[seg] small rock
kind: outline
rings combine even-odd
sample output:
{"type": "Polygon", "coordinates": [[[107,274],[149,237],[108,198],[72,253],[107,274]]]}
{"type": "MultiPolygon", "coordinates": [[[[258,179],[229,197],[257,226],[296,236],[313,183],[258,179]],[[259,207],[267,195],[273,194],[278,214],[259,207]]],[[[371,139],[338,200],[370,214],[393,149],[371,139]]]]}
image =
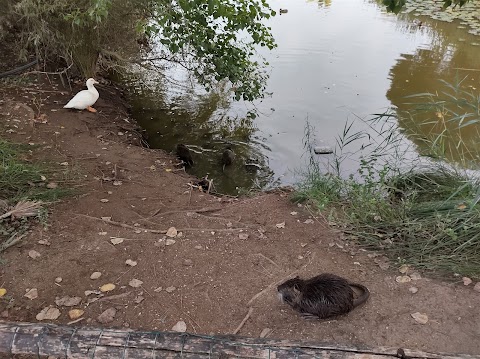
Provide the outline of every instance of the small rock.
{"type": "Polygon", "coordinates": [[[109,200],[107,199],[100,199],[100,202],[105,203],[109,202],[109,200]]]}
{"type": "Polygon", "coordinates": [[[34,250],[30,250],[28,253],[29,257],[32,257],[30,258],[35,259],[41,256],[42,255],[38,252],[34,250]]]}
{"type": "Polygon", "coordinates": [[[416,287],[410,287],[409,290],[410,293],[414,294],[418,292],[418,288],[416,287]]]}
{"type": "Polygon", "coordinates": [[[91,280],[95,280],[100,278],[102,274],[101,272],[93,272],[90,277],[91,280]]]}
{"type": "Polygon", "coordinates": [[[480,292],[480,282],[477,282],[473,288],[475,291],[480,292]]]}
{"type": "Polygon", "coordinates": [[[419,280],[421,279],[421,275],[417,272],[414,272],[409,275],[412,280],[419,280]]]}
{"type": "Polygon", "coordinates": [[[405,265],[403,265],[399,268],[399,272],[402,274],[406,274],[408,272],[409,268],[409,266],[404,264],[405,265]]]}
{"type": "Polygon", "coordinates": [[[114,245],[116,245],[121,243],[125,240],[123,238],[111,237],[111,238],[110,242],[114,245]]]}
{"type": "Polygon", "coordinates": [[[103,312],[97,317],[97,321],[103,324],[105,324],[109,323],[113,321],[117,311],[115,308],[112,307],[107,309],[103,312]]]}
{"type": "Polygon", "coordinates": [[[56,277],[54,280],[56,284],[57,282],[57,284],[62,282],[63,281],[62,277],[56,277]]]}
{"type": "Polygon", "coordinates": [[[249,235],[245,233],[240,233],[239,235],[239,239],[245,240],[248,239],[249,235]]]}
{"type": "Polygon", "coordinates": [[[69,307],[79,305],[82,300],[82,298],[80,297],[75,297],[65,296],[61,298],[56,297],[55,302],[58,306],[65,306],[69,307]]]}
{"type": "Polygon", "coordinates": [[[31,288],[33,289],[28,290],[26,294],[24,296],[31,300],[38,298],[38,290],[35,288],[31,288]]]}
{"type": "Polygon", "coordinates": [[[186,332],[187,327],[185,322],[183,321],[178,321],[172,328],[173,331],[179,332],[183,333],[186,332]]]}
{"type": "Polygon", "coordinates": [[[36,243],[43,245],[49,246],[52,244],[46,239],[42,239],[40,240],[36,243]]]}
{"type": "Polygon", "coordinates": [[[117,287],[112,283],[108,283],[103,285],[99,288],[101,292],[108,292],[113,290],[117,287]]]}
{"type": "Polygon", "coordinates": [[[84,311],[80,309],[73,309],[68,312],[68,314],[70,319],[73,320],[80,318],[84,313],[84,311]]]}
{"type": "Polygon", "coordinates": [[[183,265],[186,266],[191,266],[193,265],[193,261],[190,259],[186,259],[183,261],[183,265]]]}
{"type": "Polygon", "coordinates": [[[45,307],[47,308],[42,309],[42,311],[36,315],[36,319],[39,321],[46,320],[55,320],[61,315],[60,310],[54,307],[45,307]]]}
{"type": "Polygon", "coordinates": [[[177,236],[178,233],[175,227],[170,227],[167,231],[166,235],[169,237],[173,238],[177,236]]]}
{"type": "Polygon", "coordinates": [[[463,284],[466,286],[470,285],[472,282],[472,280],[471,279],[467,277],[463,277],[462,280],[463,280],[463,284]]]}
{"type": "Polygon", "coordinates": [[[175,244],[177,242],[173,239],[169,239],[171,238],[167,239],[166,238],[165,244],[168,246],[175,244]]]}
{"type": "Polygon", "coordinates": [[[427,315],[423,313],[416,312],[412,314],[411,313],[412,319],[413,317],[415,321],[421,324],[426,324],[428,321],[428,317],[427,315]]]}
{"type": "Polygon", "coordinates": [[[294,211],[293,211],[289,213],[293,216],[294,216],[298,214],[298,212],[294,211]]]}
{"type": "Polygon", "coordinates": [[[277,228],[281,229],[279,228],[285,228],[285,222],[280,222],[282,223],[277,223],[276,225],[276,229],[277,228]]]}
{"type": "Polygon", "coordinates": [[[303,222],[305,224],[313,224],[314,222],[314,220],[312,219],[308,219],[303,222]]]}
{"type": "Polygon", "coordinates": [[[140,287],[143,283],[144,282],[140,280],[133,278],[135,279],[132,279],[129,283],[130,286],[134,288],[136,288],[140,287]]]}
{"type": "Polygon", "coordinates": [[[165,288],[166,292],[171,293],[176,290],[176,287],[172,286],[169,286],[171,287],[167,287],[166,290],[165,288]]]}
{"type": "Polygon", "coordinates": [[[130,259],[127,259],[125,263],[129,266],[133,267],[137,265],[137,261],[134,261],[130,259]]]}

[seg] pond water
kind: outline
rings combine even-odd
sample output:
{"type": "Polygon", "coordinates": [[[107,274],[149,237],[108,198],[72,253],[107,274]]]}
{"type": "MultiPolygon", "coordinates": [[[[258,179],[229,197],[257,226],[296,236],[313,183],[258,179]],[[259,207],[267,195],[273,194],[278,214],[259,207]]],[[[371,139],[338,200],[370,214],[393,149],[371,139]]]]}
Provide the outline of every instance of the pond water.
{"type": "MultiPolygon", "coordinates": [[[[300,0],[270,0],[273,9],[287,8],[289,12],[275,17],[268,21],[278,46],[274,51],[261,51],[270,64],[266,99],[253,103],[232,102],[228,95],[221,92],[206,94],[199,90],[184,76],[174,76],[175,83],[151,74],[146,75],[152,80],[146,85],[131,80],[131,99],[134,117],[146,129],[151,147],[173,151],[178,142],[190,146],[196,164],[187,171],[199,177],[207,175],[213,179],[218,192],[235,194],[242,190],[260,188],[274,184],[291,184],[298,180],[297,171],[303,169],[307,161],[303,140],[307,120],[314,128],[312,135],[321,145],[333,146],[347,124],[352,124],[351,131],[370,130],[366,119],[393,106],[401,112],[411,108],[404,96],[421,93],[438,91],[440,79],[452,84],[456,78],[464,79],[461,86],[465,90],[476,91],[480,66],[480,40],[462,20],[448,22],[408,13],[399,16],[387,13],[377,1],[359,0],[304,1],[300,0]],[[234,164],[223,171],[220,161],[221,153],[229,144],[237,155],[234,164]],[[257,115],[255,119],[249,118],[248,113],[254,109],[257,115]]],[[[421,117],[413,122],[408,116],[399,117],[398,125],[421,152],[425,143],[417,133],[423,131],[426,137],[441,131],[442,127],[432,123],[430,115],[421,117]]],[[[476,121],[460,130],[464,135],[462,145],[467,149],[476,148],[478,131],[476,121]]],[[[352,146],[352,155],[344,164],[348,171],[354,171],[358,163],[358,149],[361,143],[352,146]]],[[[458,138],[452,135],[446,142],[448,146],[458,146],[458,138]]],[[[442,125],[457,128],[458,124],[451,122],[442,125]]],[[[457,159],[452,151],[450,160],[457,159]]],[[[433,2],[424,8],[431,9],[433,2]]]]}

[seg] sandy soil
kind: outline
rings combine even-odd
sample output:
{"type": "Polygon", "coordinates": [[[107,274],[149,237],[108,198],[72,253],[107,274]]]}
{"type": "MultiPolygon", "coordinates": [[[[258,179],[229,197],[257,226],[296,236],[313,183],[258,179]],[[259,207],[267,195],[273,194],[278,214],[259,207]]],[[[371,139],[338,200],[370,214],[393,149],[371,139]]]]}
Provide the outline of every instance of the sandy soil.
{"type": "MultiPolygon", "coordinates": [[[[179,321],[184,321],[189,332],[211,334],[232,334],[251,307],[251,316],[239,331],[240,335],[258,337],[265,328],[271,329],[269,337],[307,340],[352,345],[403,347],[433,352],[480,354],[480,294],[453,277],[445,280],[421,278],[408,283],[397,283],[395,279],[400,274],[395,268],[381,269],[377,263],[381,253],[366,252],[345,241],[320,218],[314,218],[306,209],[289,201],[289,193],[281,190],[248,198],[213,197],[189,186],[191,178],[176,168],[176,158],[161,151],[142,148],[134,121],[129,117],[119,91],[111,86],[99,86],[100,98],[96,105],[98,113],[74,112],[62,109],[72,93],[58,85],[33,84],[15,89],[1,89],[0,116],[1,136],[17,142],[39,144],[28,157],[62,163],[74,174],[77,195],[52,205],[47,229],[37,225],[22,242],[2,255],[0,282],[12,299],[0,301],[0,313],[4,320],[35,322],[37,314],[45,307],[56,306],[62,314],[54,323],[69,323],[68,310],[76,308],[86,311],[78,325],[169,330],[179,321]],[[344,317],[325,321],[307,321],[277,300],[276,284],[295,275],[309,277],[324,272],[331,272],[364,284],[371,290],[371,296],[367,303],[344,317]],[[82,301],[73,307],[56,305],[55,300],[66,296],[78,296],[82,301]],[[86,296],[85,291],[97,291],[100,285],[114,283],[116,288],[102,296],[94,293],[86,296]],[[116,308],[116,313],[110,322],[99,323],[98,316],[108,308],[116,308]],[[32,125],[31,118],[41,113],[47,114],[48,123],[32,125]],[[427,314],[428,323],[420,324],[410,315],[417,312],[427,314]],[[24,295],[27,289],[38,289],[38,298],[28,299],[24,295]],[[163,233],[174,226],[179,234],[169,238],[163,233]],[[34,260],[28,255],[32,249],[41,254],[34,260]],[[137,287],[129,286],[133,278],[143,282],[137,287]],[[90,279],[92,272],[101,272],[101,278],[90,279]],[[111,244],[113,238],[123,238],[123,243],[111,244]],[[102,221],[101,217],[110,217],[115,224],[102,221]],[[136,266],[126,265],[127,260],[136,261],[136,266]],[[409,292],[410,287],[418,288],[416,295],[409,292]]],[[[74,92],[84,86],[79,83],[74,92]]]]}

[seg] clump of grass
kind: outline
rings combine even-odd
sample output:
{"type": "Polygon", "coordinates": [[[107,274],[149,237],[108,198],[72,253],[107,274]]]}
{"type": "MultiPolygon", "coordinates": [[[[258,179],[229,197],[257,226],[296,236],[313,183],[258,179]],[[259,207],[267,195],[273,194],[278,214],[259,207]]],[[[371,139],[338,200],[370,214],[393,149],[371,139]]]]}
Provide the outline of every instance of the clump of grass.
{"type": "MultiPolygon", "coordinates": [[[[443,274],[452,272],[480,278],[480,181],[470,172],[456,164],[448,163],[443,158],[434,160],[412,156],[411,143],[397,129],[394,115],[390,114],[378,115],[373,122],[384,121],[382,131],[372,125],[372,130],[376,132],[376,136],[361,136],[356,133],[355,138],[370,138],[370,142],[362,147],[370,150],[360,155],[360,164],[355,173],[346,178],[341,176],[339,169],[344,158],[341,151],[335,153],[335,161],[322,167],[311,154],[311,164],[298,188],[293,200],[302,201],[307,200],[321,210],[328,210],[331,218],[349,237],[367,248],[382,250],[399,264],[409,264],[421,269],[443,274]]],[[[458,114],[458,104],[452,100],[452,95],[447,93],[446,97],[457,106],[455,112],[443,110],[443,116],[450,113],[452,118],[445,119],[450,132],[453,124],[458,119],[458,126],[465,126],[464,118],[473,116],[458,114]]],[[[427,138],[432,153],[440,153],[438,147],[443,142],[437,137],[427,138]]],[[[446,101],[436,98],[435,103],[446,107],[446,101]]],[[[344,138],[349,135],[347,130],[337,144],[345,142],[344,138]]],[[[421,99],[431,99],[431,94],[425,94],[421,99]]],[[[474,100],[470,105],[475,104],[478,112],[478,101],[474,100]]],[[[438,111],[434,110],[432,116],[438,117],[438,111]]],[[[476,126],[476,122],[471,121],[470,126],[476,126]]],[[[452,157],[463,154],[463,150],[452,157]]],[[[463,105],[466,97],[461,97],[463,105]]],[[[312,130],[307,130],[308,138],[312,130]]],[[[307,146],[307,154],[312,150],[307,146]]],[[[470,148],[469,157],[473,157],[470,148]]],[[[439,131],[443,136],[446,131],[439,131]]],[[[453,149],[449,148],[449,156],[453,149]]]]}
{"type": "MultiPolygon", "coordinates": [[[[51,188],[47,188],[45,179],[54,176],[58,171],[45,165],[31,163],[22,158],[27,151],[26,145],[13,144],[4,140],[0,139],[0,215],[9,212],[9,208],[15,206],[18,202],[24,200],[41,201],[45,203],[53,202],[66,195],[72,192],[70,189],[61,187],[51,188]]],[[[45,223],[47,212],[45,208],[37,211],[35,216],[21,216],[17,218],[11,217],[0,216],[0,252],[12,245],[27,231],[32,222],[32,219],[45,223]]]]}

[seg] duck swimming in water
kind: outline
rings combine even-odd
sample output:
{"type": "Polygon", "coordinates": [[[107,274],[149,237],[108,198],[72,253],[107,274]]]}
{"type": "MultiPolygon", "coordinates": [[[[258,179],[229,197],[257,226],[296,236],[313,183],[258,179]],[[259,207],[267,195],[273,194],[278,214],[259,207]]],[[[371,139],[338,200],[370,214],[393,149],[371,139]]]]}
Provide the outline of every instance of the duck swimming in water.
{"type": "Polygon", "coordinates": [[[82,110],[86,109],[90,112],[98,112],[91,106],[99,99],[99,94],[97,90],[94,86],[94,84],[98,84],[98,82],[92,78],[89,78],[86,82],[87,90],[83,90],[77,93],[64,107],[68,109],[75,109],[82,110]]]}

